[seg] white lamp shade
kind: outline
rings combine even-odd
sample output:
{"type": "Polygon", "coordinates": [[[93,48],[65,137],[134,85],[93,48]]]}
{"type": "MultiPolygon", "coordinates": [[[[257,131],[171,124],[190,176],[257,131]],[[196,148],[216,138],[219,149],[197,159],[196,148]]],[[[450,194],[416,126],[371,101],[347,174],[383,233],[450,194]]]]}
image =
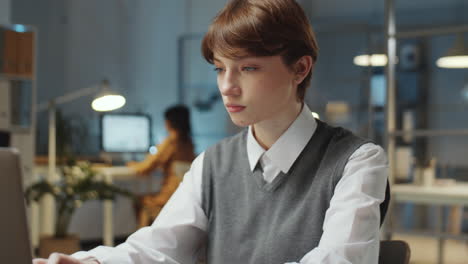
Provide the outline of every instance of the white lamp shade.
{"type": "Polygon", "coordinates": [[[125,105],[126,101],[124,97],[120,95],[112,94],[105,94],[101,96],[100,96],[93,100],[93,101],[91,105],[94,110],[97,111],[101,112],[106,111],[110,111],[118,109],[125,105]]]}
{"type": "Polygon", "coordinates": [[[462,33],[456,36],[455,45],[449,49],[445,56],[440,57],[436,62],[436,66],[443,68],[468,68],[468,49],[465,47],[462,33]]]}
{"type": "Polygon", "coordinates": [[[445,56],[440,58],[436,61],[436,65],[441,68],[453,68],[451,69],[458,68],[468,68],[468,55],[458,55],[456,56],[445,56]]]}
{"type": "Polygon", "coordinates": [[[376,67],[381,67],[387,65],[388,59],[386,55],[387,54],[372,54],[370,55],[366,54],[362,54],[364,55],[359,55],[355,57],[354,57],[353,61],[355,65],[367,67],[369,66],[376,67]]]}

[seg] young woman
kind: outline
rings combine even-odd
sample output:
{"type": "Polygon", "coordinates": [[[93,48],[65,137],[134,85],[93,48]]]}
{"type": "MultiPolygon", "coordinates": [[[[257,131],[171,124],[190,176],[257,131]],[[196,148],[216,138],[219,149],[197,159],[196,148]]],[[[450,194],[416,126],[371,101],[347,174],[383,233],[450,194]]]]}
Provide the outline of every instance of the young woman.
{"type": "Polygon", "coordinates": [[[191,163],[195,157],[194,152],[194,147],[191,138],[190,113],[188,108],[182,105],[169,107],[164,113],[166,129],[168,133],[168,137],[158,146],[158,152],[154,155],[148,155],[146,159],[140,162],[130,162],[126,165],[143,177],[147,176],[156,169],[162,169],[164,176],[161,189],[157,194],[145,195],[141,198],[137,207],[137,213],[138,227],[148,226],[152,222],[177,188],[181,181],[180,177],[176,172],[178,164],[191,163]]]}
{"type": "MultiPolygon", "coordinates": [[[[231,0],[214,19],[203,41],[202,52],[207,61],[215,65],[219,89],[229,115],[235,124],[246,127],[244,131],[213,146],[196,158],[180,186],[151,227],[141,229],[129,237],[126,242],[114,248],[100,247],[90,251],[77,253],[74,257],[102,263],[195,263],[200,251],[204,251],[208,263],[324,263],[333,264],[345,263],[376,264],[378,259],[380,214],[379,206],[384,199],[387,176],[387,162],[383,149],[343,129],[331,127],[313,117],[304,100],[305,90],[310,82],[312,69],[317,59],[318,49],[314,34],[302,9],[294,0],[231,0]]],[[[66,256],[54,255],[55,260],[48,263],[65,263],[66,256]]]]}

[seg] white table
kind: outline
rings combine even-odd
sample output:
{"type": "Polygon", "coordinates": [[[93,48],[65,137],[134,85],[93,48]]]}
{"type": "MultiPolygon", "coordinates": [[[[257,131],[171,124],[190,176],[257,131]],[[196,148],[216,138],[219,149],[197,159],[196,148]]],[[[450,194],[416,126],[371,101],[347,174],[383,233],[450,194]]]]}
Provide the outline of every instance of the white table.
{"type": "MultiPolygon", "coordinates": [[[[113,200],[104,200],[103,203],[103,245],[108,246],[114,246],[113,218],[113,200]]],[[[119,166],[115,167],[100,167],[94,168],[100,175],[104,177],[104,180],[108,183],[112,183],[114,179],[130,179],[136,177],[135,173],[129,168],[125,166],[119,166]]]]}
{"type": "Polygon", "coordinates": [[[444,186],[421,186],[410,184],[396,184],[391,187],[392,196],[393,201],[405,201],[425,204],[436,205],[457,205],[468,206],[468,183],[458,183],[454,185],[444,186]]]}
{"type": "Polygon", "coordinates": [[[411,202],[415,203],[439,206],[438,215],[439,213],[439,226],[436,234],[433,234],[439,238],[438,245],[438,263],[442,263],[443,259],[443,248],[444,238],[442,235],[442,221],[440,220],[442,217],[440,206],[468,206],[468,183],[457,183],[457,184],[445,186],[421,186],[410,184],[396,184],[391,187],[392,200],[395,202],[411,202]]]}

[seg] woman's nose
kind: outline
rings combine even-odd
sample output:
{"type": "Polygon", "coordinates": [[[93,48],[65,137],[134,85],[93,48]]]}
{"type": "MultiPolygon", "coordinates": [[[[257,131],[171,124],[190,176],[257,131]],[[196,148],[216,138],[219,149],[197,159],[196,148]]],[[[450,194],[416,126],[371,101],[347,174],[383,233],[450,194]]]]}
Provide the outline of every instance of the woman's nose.
{"type": "Polygon", "coordinates": [[[235,74],[230,72],[226,72],[223,76],[219,76],[218,79],[218,84],[220,91],[223,96],[238,96],[241,94],[241,90],[239,85],[239,81],[235,74]]]}

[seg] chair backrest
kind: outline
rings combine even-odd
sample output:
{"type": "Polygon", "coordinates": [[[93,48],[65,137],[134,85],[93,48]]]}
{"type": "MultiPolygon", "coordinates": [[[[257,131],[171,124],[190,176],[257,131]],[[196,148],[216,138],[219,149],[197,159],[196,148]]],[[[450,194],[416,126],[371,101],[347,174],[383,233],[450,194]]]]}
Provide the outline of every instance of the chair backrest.
{"type": "Polygon", "coordinates": [[[380,225],[382,226],[383,223],[385,219],[386,213],[387,213],[391,197],[390,189],[390,185],[388,179],[387,182],[385,193],[385,197],[384,200],[380,205],[380,225]]]}
{"type": "Polygon", "coordinates": [[[410,248],[408,244],[404,241],[398,240],[386,240],[380,242],[379,264],[408,264],[410,259],[410,248]]]}
{"type": "Polygon", "coordinates": [[[32,251],[30,245],[25,204],[25,200],[22,185],[22,176],[19,153],[16,150],[8,148],[0,148],[0,212],[2,212],[2,217],[0,217],[0,258],[2,263],[7,263],[30,264],[32,261],[32,251]]]}

